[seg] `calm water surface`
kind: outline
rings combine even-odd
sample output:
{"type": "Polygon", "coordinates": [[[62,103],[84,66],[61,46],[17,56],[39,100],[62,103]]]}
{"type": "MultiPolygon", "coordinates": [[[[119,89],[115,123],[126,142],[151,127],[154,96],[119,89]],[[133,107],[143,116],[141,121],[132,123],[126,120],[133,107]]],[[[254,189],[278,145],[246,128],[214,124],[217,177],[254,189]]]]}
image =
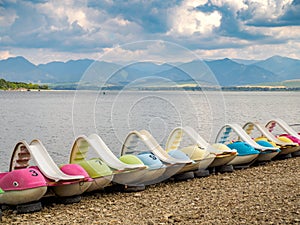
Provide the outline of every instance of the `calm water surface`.
{"type": "Polygon", "coordinates": [[[257,121],[263,123],[272,118],[280,117],[290,123],[300,123],[300,92],[182,92],[165,92],[161,91],[149,92],[136,92],[132,91],[118,92],[108,92],[104,93],[83,91],[82,92],[68,91],[29,92],[10,92],[0,91],[0,116],[1,120],[0,133],[0,149],[1,157],[0,168],[2,172],[7,170],[12,151],[17,142],[24,139],[28,142],[37,138],[41,140],[57,164],[67,163],[72,143],[75,137],[80,134],[88,135],[92,133],[98,133],[113,151],[118,156],[122,143],[128,132],[132,130],[148,129],[158,141],[163,146],[169,133],[174,127],[187,125],[194,128],[206,139],[212,142],[221,126],[228,122],[235,122],[242,125],[248,121],[257,121]]]}

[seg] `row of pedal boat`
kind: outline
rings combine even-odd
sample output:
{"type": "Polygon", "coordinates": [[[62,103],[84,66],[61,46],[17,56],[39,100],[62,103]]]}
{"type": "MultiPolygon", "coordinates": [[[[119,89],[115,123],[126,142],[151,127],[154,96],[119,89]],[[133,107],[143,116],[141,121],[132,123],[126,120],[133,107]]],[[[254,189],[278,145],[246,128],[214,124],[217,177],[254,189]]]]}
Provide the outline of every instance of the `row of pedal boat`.
{"type": "Polygon", "coordinates": [[[192,127],[177,127],[170,133],[164,149],[158,143],[150,133],[145,130],[129,132],[123,144],[120,158],[116,157],[101,138],[96,133],[89,136],[82,135],[76,138],[72,147],[68,164],[58,166],[53,160],[40,140],[34,140],[29,144],[25,141],[19,141],[13,151],[8,172],[0,172],[0,206],[15,207],[18,213],[38,211],[42,209],[41,200],[54,197],[65,203],[71,203],[80,201],[80,195],[85,192],[89,192],[103,189],[109,186],[121,186],[128,191],[136,191],[143,190],[145,186],[161,182],[170,178],[182,180],[209,175],[212,171],[231,172],[235,169],[246,168],[255,163],[264,163],[274,159],[300,155],[300,135],[281,118],[268,121],[265,126],[258,123],[248,122],[243,127],[237,124],[225,124],[220,130],[213,145],[204,140],[192,127]],[[146,151],[142,151],[141,144],[147,147],[146,151]],[[182,143],[193,143],[184,147],[182,143]]]}

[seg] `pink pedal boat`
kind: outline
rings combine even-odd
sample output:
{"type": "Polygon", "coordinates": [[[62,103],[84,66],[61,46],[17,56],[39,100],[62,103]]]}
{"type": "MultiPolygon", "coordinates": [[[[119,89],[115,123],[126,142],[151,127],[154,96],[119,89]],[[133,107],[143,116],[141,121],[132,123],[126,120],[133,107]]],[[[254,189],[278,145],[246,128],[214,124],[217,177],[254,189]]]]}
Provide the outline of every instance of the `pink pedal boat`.
{"type": "Polygon", "coordinates": [[[5,192],[0,195],[0,205],[16,206],[16,209],[18,213],[32,212],[41,210],[42,207],[39,201],[47,192],[47,183],[45,178],[39,170],[35,168],[24,168],[22,169],[0,173],[0,187],[5,192]]]}
{"type": "Polygon", "coordinates": [[[269,120],[271,121],[267,122],[266,127],[269,131],[276,135],[277,138],[282,141],[291,144],[293,144],[296,145],[286,149],[283,153],[286,157],[296,156],[300,156],[300,135],[290,126],[284,121],[282,119],[276,118],[278,119],[269,120]]]}
{"type": "Polygon", "coordinates": [[[29,144],[25,141],[21,141],[16,145],[11,158],[10,167],[10,171],[16,171],[27,168],[33,171],[37,171],[43,175],[45,180],[48,187],[47,193],[45,193],[44,197],[56,196],[65,201],[64,203],[71,203],[80,201],[80,195],[88,189],[91,184],[92,180],[84,169],[79,165],[67,164],[63,165],[60,169],[53,160],[48,153],[46,149],[43,145],[40,140],[34,140],[29,144]],[[30,165],[32,159],[34,166],[30,165]]]}

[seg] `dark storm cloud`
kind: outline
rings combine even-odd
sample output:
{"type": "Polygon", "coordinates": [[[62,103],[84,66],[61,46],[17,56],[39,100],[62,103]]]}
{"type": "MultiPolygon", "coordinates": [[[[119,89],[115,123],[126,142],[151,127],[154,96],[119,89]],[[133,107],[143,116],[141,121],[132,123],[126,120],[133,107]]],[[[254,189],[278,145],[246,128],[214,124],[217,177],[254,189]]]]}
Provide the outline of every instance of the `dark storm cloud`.
{"type": "Polygon", "coordinates": [[[221,36],[232,37],[236,37],[240,39],[249,40],[257,40],[266,38],[267,36],[263,34],[256,33],[252,33],[244,29],[242,22],[239,18],[239,12],[241,11],[236,12],[229,7],[227,3],[225,3],[220,7],[221,6],[216,6],[211,3],[211,1],[208,1],[208,3],[202,6],[196,8],[200,11],[203,12],[212,12],[216,10],[220,12],[222,15],[221,23],[220,27],[216,30],[217,34],[221,36]]]}
{"type": "MultiPolygon", "coordinates": [[[[191,49],[209,49],[240,48],[246,45],[272,43],[286,43],[290,37],[276,37],[260,28],[265,27],[266,29],[278,26],[294,26],[300,25],[300,0],[295,0],[290,4],[285,5],[279,0],[267,3],[270,10],[260,12],[260,4],[267,4],[251,0],[241,1],[212,0],[196,5],[197,1],[172,0],[168,1],[153,0],[149,1],[138,0],[132,1],[113,0],[101,1],[94,0],[82,1],[49,1],[45,0],[25,1],[20,0],[14,1],[0,0],[0,48],[4,49],[15,48],[45,48],[65,52],[90,52],[119,44],[149,39],[158,39],[175,42],[191,49]],[[205,24],[205,16],[216,12],[220,17],[220,24],[212,28],[206,29],[201,33],[201,29],[197,29],[193,32],[191,27],[188,33],[181,33],[177,26],[178,14],[174,13],[177,9],[187,13],[178,16],[185,16],[189,19],[194,16],[194,23],[205,24]]],[[[186,18],[181,18],[183,22],[186,18]]]]}
{"type": "MultiPolygon", "coordinates": [[[[48,1],[18,1],[20,2],[12,3],[8,2],[4,4],[6,9],[13,9],[16,15],[15,21],[7,28],[0,30],[0,34],[2,37],[2,42],[0,42],[0,46],[4,46],[9,45],[14,47],[29,48],[52,48],[58,50],[77,50],[77,48],[91,47],[95,47],[88,39],[88,34],[92,35],[95,31],[86,31],[75,21],[71,23],[68,20],[67,16],[63,16],[60,18],[55,18],[55,16],[51,16],[40,11],[36,6],[37,3],[44,3],[48,1]],[[52,27],[58,28],[56,30],[52,27]]],[[[103,44],[100,46],[108,46],[107,44],[103,44]]]]}
{"type": "Polygon", "coordinates": [[[138,24],[144,28],[145,33],[163,33],[167,32],[168,28],[168,23],[167,25],[168,17],[168,9],[169,9],[177,5],[183,1],[175,0],[163,1],[159,0],[145,1],[126,1],[120,0],[108,1],[104,1],[90,0],[87,6],[99,9],[103,9],[112,16],[122,16],[123,18],[138,24]]]}
{"type": "Polygon", "coordinates": [[[285,14],[281,17],[278,19],[280,20],[282,24],[289,25],[295,25],[300,26],[300,0],[294,0],[293,2],[285,14]]]}
{"type": "MultiPolygon", "coordinates": [[[[255,18],[253,17],[253,13],[251,10],[241,11],[240,16],[241,20],[245,21],[248,26],[261,27],[274,27],[295,26],[300,26],[300,0],[295,0],[291,3],[281,7],[281,9],[284,13],[275,18],[270,19],[263,17],[259,18],[255,18]]],[[[251,5],[251,1],[246,2],[250,5],[251,5]]]]}

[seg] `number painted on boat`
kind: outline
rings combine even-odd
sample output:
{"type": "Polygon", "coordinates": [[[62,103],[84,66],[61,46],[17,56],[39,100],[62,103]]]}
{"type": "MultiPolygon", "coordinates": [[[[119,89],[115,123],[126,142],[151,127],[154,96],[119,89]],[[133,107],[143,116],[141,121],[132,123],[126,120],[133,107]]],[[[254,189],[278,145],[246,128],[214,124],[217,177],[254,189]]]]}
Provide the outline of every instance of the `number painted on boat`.
{"type": "Polygon", "coordinates": [[[157,160],[156,156],[152,154],[151,154],[148,156],[154,160],[157,160]]]}
{"type": "Polygon", "coordinates": [[[34,170],[29,170],[29,172],[33,173],[30,175],[34,176],[38,176],[38,173],[34,170]]]}

